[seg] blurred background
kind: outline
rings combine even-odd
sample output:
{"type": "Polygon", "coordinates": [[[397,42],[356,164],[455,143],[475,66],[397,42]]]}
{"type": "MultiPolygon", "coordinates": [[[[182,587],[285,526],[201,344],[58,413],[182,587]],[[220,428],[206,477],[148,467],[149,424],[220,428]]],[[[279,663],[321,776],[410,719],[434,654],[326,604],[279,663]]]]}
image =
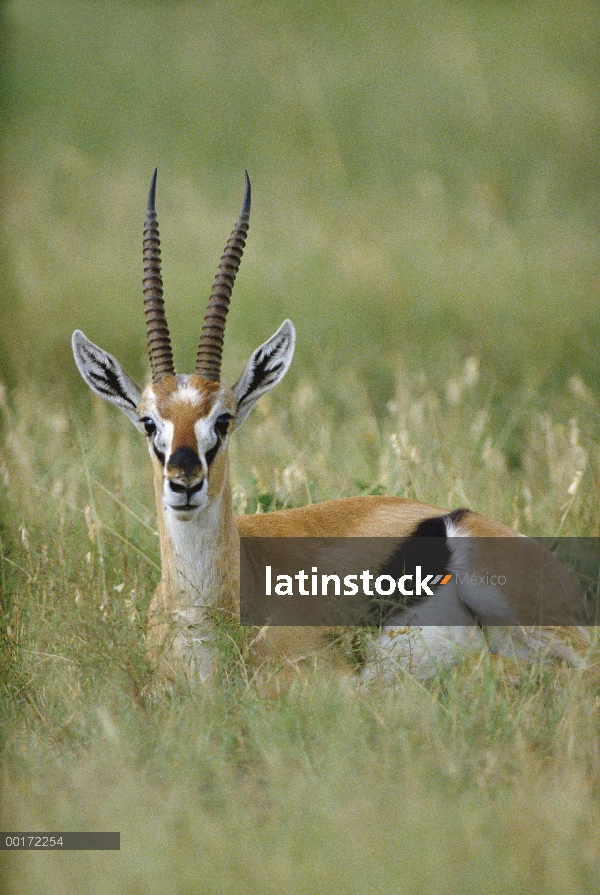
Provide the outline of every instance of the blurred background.
{"type": "Polygon", "coordinates": [[[545,2],[307,2],[144,2],[4,0],[1,9],[2,212],[0,374],[10,386],[34,380],[85,395],[70,354],[70,333],[77,327],[118,357],[136,379],[145,379],[147,367],[141,296],[141,235],[148,184],[155,164],[159,167],[158,204],[167,308],[178,370],[190,370],[214,271],[241,202],[245,167],[253,180],[253,208],[249,243],[235,290],[226,339],[225,376],[233,382],[249,353],[289,315],[298,329],[298,350],[290,382],[309,372],[334,405],[342,382],[361,381],[377,416],[384,412],[403,369],[418,369],[434,384],[474,356],[490,388],[493,426],[501,427],[514,404],[562,391],[571,376],[599,394],[600,294],[599,5],[591,0],[549,0],[545,2]]]}

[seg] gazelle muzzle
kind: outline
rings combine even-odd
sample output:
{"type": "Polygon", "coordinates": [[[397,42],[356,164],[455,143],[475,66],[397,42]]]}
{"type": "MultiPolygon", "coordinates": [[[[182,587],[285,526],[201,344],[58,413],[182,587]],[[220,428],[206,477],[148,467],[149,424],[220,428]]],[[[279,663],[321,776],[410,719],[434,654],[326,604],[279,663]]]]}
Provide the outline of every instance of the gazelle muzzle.
{"type": "Polygon", "coordinates": [[[165,469],[165,478],[163,492],[165,504],[168,508],[180,512],[188,512],[206,505],[208,493],[208,482],[202,462],[196,452],[187,446],[181,446],[173,453],[167,462],[165,469]]]}

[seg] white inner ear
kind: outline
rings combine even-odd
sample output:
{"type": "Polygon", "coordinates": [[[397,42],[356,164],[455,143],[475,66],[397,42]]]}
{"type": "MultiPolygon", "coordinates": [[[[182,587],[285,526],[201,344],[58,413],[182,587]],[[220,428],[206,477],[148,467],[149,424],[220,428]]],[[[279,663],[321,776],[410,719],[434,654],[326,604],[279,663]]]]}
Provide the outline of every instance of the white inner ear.
{"type": "Polygon", "coordinates": [[[233,387],[233,392],[238,405],[233,428],[237,428],[243,423],[254,404],[260,396],[271,389],[281,381],[291,364],[293,357],[295,345],[295,330],[290,320],[285,320],[275,334],[261,346],[253,352],[243,373],[233,387]]]}
{"type": "Polygon", "coordinates": [[[83,378],[92,390],[106,400],[123,410],[142,432],[144,427],[140,425],[137,409],[141,396],[141,390],[122,368],[114,357],[89,340],[81,331],[77,330],[73,333],[72,344],[75,361],[83,378]]]}

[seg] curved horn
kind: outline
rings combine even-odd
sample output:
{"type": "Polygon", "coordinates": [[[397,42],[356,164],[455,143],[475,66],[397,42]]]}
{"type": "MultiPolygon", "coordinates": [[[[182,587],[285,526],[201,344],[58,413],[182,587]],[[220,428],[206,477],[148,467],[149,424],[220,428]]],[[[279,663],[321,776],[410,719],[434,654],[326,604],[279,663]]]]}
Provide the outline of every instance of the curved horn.
{"type": "Polygon", "coordinates": [[[242,208],[237,222],[228,241],[219,265],[209,300],[204,320],[196,361],[196,372],[205,378],[216,381],[220,381],[220,374],[225,324],[234,282],[239,269],[249,225],[251,198],[251,187],[247,172],[245,172],[245,192],[242,208]]]}
{"type": "Polygon", "coordinates": [[[160,244],[158,226],[155,208],[155,196],[157,169],[155,169],[150,186],[144,230],[143,250],[144,268],[143,282],[144,304],[151,369],[153,382],[157,382],[166,374],[175,374],[170,338],[164,309],[163,288],[160,261],[160,244]]]}

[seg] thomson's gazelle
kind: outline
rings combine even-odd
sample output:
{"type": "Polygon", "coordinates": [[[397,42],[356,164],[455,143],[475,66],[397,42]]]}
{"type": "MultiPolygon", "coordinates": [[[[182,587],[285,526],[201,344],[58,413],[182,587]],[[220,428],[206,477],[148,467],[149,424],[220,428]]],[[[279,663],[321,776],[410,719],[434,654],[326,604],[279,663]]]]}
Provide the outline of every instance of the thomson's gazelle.
{"type": "MultiPolygon", "coordinates": [[[[208,304],[193,374],[176,374],[164,308],[158,228],[155,207],[156,171],[151,182],[144,233],[144,301],[152,380],[142,391],[114,358],[76,330],[72,339],[77,367],[92,390],[125,412],[146,439],[153,465],[163,576],[150,607],[147,637],[150,660],[169,676],[182,671],[192,681],[209,679],[216,663],[211,611],[218,608],[234,615],[239,611],[239,537],[408,537],[431,533],[448,539],[448,570],[479,572],[487,561],[480,540],[459,551],[460,537],[520,537],[510,529],[464,509],[453,513],[413,500],[390,497],[353,497],[285,511],[233,518],[228,451],[229,437],[244,421],[258,398],[281,381],[292,361],[295,338],[293,323],[286,319],[272,337],[254,351],[237,382],[229,388],[220,378],[225,321],[248,230],[250,209],[250,183],[247,176],[242,210],[220,262],[208,304]]],[[[456,583],[456,575],[452,583],[388,621],[379,638],[373,642],[362,673],[366,678],[380,669],[388,679],[400,668],[425,677],[467,654],[490,647],[497,652],[516,650],[523,658],[542,647],[546,654],[576,665],[588,639],[584,628],[486,628],[486,624],[513,624],[527,595],[524,587],[473,589],[456,583]]],[[[319,627],[272,627],[257,633],[252,651],[255,657],[270,653],[291,660],[315,653],[331,642],[331,630],[319,627]]],[[[551,558],[561,591],[556,601],[577,599],[562,567],[551,558]]],[[[534,552],[544,549],[530,541],[534,552]]]]}

